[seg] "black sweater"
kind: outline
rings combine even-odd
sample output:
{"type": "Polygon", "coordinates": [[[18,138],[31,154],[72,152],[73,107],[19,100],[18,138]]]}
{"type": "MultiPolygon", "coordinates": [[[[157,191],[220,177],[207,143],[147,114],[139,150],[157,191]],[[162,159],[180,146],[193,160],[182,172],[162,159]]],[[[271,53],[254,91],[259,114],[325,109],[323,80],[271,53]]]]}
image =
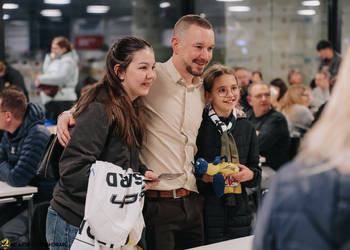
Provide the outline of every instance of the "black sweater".
{"type": "Polygon", "coordinates": [[[271,167],[276,170],[282,165],[288,161],[289,159],[290,139],[287,122],[283,114],[273,109],[272,108],[269,112],[262,116],[257,118],[254,115],[253,111],[248,113],[248,119],[259,132],[258,138],[259,142],[259,154],[267,159],[265,165],[271,167]]]}

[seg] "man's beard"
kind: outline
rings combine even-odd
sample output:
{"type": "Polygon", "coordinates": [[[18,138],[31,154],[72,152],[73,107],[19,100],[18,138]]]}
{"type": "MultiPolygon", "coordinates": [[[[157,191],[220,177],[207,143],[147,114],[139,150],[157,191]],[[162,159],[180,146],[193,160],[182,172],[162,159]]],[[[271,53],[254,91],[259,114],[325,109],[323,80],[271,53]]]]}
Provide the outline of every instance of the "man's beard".
{"type": "MultiPolygon", "coordinates": [[[[191,66],[189,65],[187,65],[186,68],[187,72],[194,76],[198,76],[198,77],[202,75],[204,71],[204,67],[202,71],[203,72],[195,72],[193,71],[191,66]]],[[[200,63],[205,63],[207,66],[208,62],[206,61],[196,59],[195,58],[192,62],[196,63],[197,60],[200,63]]]]}

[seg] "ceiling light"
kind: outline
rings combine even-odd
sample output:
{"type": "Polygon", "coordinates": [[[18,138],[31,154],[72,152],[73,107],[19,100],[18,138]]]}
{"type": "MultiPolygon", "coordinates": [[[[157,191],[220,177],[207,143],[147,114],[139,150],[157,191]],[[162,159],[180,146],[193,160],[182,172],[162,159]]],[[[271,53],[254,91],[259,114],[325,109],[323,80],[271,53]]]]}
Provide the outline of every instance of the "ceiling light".
{"type": "Polygon", "coordinates": [[[16,9],[20,6],[18,4],[12,3],[4,3],[2,6],[3,9],[16,9]]]}
{"type": "Polygon", "coordinates": [[[317,0],[311,0],[313,1],[309,0],[311,1],[303,1],[302,4],[304,6],[319,6],[320,4],[321,3],[317,0]]]}
{"type": "Polygon", "coordinates": [[[227,8],[229,9],[228,10],[232,12],[248,12],[252,9],[248,6],[231,6],[227,8]]]}
{"type": "Polygon", "coordinates": [[[215,1],[222,2],[240,2],[244,0],[217,0],[215,1]]]}
{"type": "Polygon", "coordinates": [[[160,5],[160,8],[166,8],[171,6],[172,5],[168,2],[164,2],[160,3],[159,7],[160,5]]]}
{"type": "Polygon", "coordinates": [[[316,13],[316,11],[311,9],[307,9],[303,10],[299,10],[297,11],[298,15],[315,15],[316,13]]]}
{"type": "Polygon", "coordinates": [[[59,5],[70,4],[71,1],[69,0],[44,0],[44,3],[47,4],[55,4],[59,5]]]}
{"type": "Polygon", "coordinates": [[[105,5],[90,5],[88,6],[87,7],[87,13],[99,14],[103,14],[108,12],[110,8],[109,6],[105,5]]]}
{"type": "Polygon", "coordinates": [[[3,16],[3,20],[8,20],[10,17],[10,15],[8,14],[4,14],[3,16]]]}
{"type": "Polygon", "coordinates": [[[42,16],[51,17],[60,17],[62,14],[60,10],[58,9],[45,9],[40,12],[40,13],[42,16]]]}

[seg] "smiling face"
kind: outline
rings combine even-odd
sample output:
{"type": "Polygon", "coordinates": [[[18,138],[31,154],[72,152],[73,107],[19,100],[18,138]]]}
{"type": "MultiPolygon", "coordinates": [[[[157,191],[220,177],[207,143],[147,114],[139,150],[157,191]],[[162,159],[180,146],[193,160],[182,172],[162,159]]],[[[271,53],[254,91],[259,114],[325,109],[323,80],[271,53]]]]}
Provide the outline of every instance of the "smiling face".
{"type": "Polygon", "coordinates": [[[183,77],[187,75],[197,76],[201,76],[205,68],[211,60],[212,58],[213,49],[215,44],[214,37],[214,33],[212,29],[207,29],[194,24],[192,24],[177,37],[173,37],[172,42],[174,53],[175,66],[180,73],[183,77]]]}
{"type": "Polygon", "coordinates": [[[227,117],[231,114],[233,109],[234,109],[238,102],[240,97],[239,91],[239,87],[235,77],[229,74],[223,74],[215,79],[214,82],[213,87],[210,93],[206,91],[206,96],[207,100],[211,103],[214,109],[218,116],[227,117]]]}
{"type": "Polygon", "coordinates": [[[155,60],[154,53],[152,49],[148,47],[135,52],[132,60],[125,71],[119,73],[118,77],[122,80],[122,84],[125,90],[132,101],[138,97],[147,95],[151,86],[156,78],[155,65],[155,60]]]}

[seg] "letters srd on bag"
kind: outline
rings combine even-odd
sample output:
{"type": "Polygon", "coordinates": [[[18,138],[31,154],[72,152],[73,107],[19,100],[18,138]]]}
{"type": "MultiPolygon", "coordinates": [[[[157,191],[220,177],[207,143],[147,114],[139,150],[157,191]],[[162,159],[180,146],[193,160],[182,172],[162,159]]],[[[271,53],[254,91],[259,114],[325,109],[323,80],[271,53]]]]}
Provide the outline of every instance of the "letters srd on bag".
{"type": "Polygon", "coordinates": [[[98,161],[91,166],[86,201],[84,218],[71,248],[71,250],[90,249],[133,249],[140,239],[144,225],[142,210],[144,202],[144,192],[145,185],[143,180],[144,178],[140,173],[134,172],[130,167],[126,170],[119,166],[106,162],[98,161]]]}

